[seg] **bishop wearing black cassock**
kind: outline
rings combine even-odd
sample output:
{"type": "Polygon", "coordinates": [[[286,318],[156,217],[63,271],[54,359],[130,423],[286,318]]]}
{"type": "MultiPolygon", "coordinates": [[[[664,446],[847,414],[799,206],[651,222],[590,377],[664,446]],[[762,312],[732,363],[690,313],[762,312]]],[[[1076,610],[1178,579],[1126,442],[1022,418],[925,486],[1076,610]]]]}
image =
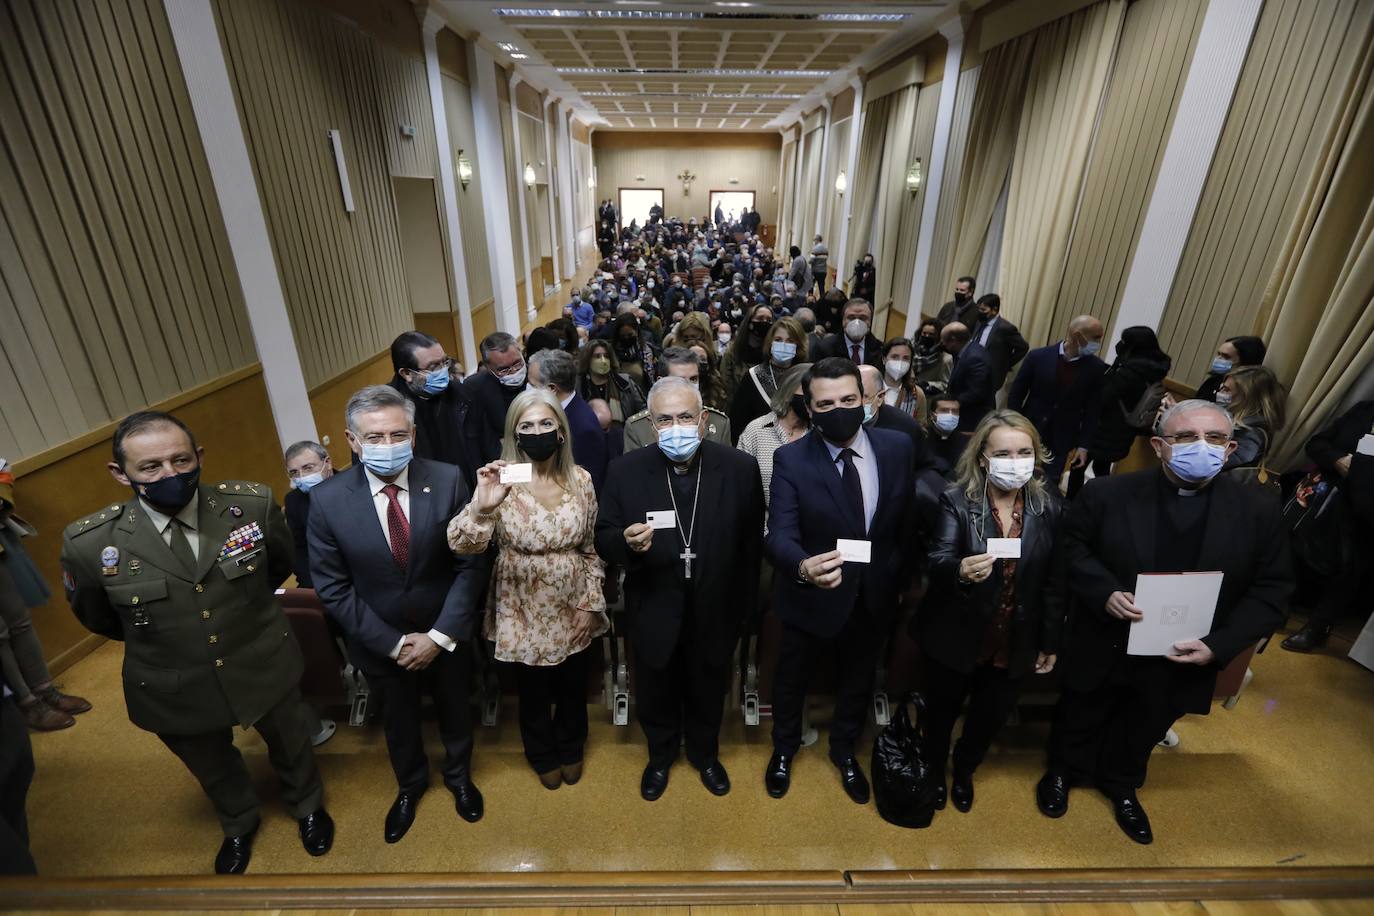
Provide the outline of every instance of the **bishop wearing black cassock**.
{"type": "Polygon", "coordinates": [[[596,548],[604,560],[626,569],[625,595],[630,645],[634,654],[638,717],[648,742],[649,760],[641,781],[641,795],[651,802],[662,795],[685,732],[687,757],[711,793],[725,795],[730,781],[718,758],[718,741],[734,648],[746,620],[756,609],[764,507],[759,467],[750,455],[703,439],[704,413],[699,390],[683,378],[665,377],[649,393],[649,413],[658,436],[658,448],[640,448],[612,461],[602,493],[596,531],[596,548]]]}

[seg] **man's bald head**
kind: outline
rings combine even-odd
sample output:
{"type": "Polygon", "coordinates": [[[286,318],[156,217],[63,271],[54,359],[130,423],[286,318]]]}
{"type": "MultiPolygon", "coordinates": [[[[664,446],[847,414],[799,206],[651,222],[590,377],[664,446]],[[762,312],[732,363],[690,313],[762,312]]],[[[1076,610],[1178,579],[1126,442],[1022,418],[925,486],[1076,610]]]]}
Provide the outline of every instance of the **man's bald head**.
{"type": "Polygon", "coordinates": [[[940,334],[940,343],[943,349],[956,356],[961,352],[971,339],[971,333],[965,324],[955,321],[944,326],[940,334]]]}
{"type": "Polygon", "coordinates": [[[1070,333],[1081,333],[1093,338],[1100,338],[1103,334],[1103,326],[1099,319],[1090,315],[1079,315],[1071,320],[1069,326],[1070,333]]]}
{"type": "Polygon", "coordinates": [[[882,374],[880,370],[870,365],[864,364],[859,366],[860,375],[862,380],[863,395],[866,400],[875,396],[882,388],[882,374]]]}

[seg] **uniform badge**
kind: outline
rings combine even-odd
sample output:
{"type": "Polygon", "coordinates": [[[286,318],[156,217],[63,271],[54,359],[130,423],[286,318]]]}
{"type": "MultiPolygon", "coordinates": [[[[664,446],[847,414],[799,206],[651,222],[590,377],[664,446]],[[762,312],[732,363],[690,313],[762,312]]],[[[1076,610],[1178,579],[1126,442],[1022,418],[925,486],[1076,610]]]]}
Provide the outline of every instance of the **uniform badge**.
{"type": "Polygon", "coordinates": [[[235,518],[240,518],[244,515],[242,508],[236,505],[232,505],[228,511],[231,516],[235,518]]]}
{"type": "Polygon", "coordinates": [[[64,568],[62,571],[62,578],[65,590],[68,592],[76,592],[76,583],[71,573],[64,568]]]}
{"type": "Polygon", "coordinates": [[[151,622],[145,609],[137,608],[132,611],[132,624],[136,627],[146,627],[151,622]]]}
{"type": "Polygon", "coordinates": [[[102,549],[101,556],[102,574],[106,576],[114,576],[118,574],[119,558],[119,549],[112,545],[109,545],[102,549]]]}
{"type": "Polygon", "coordinates": [[[141,562],[136,558],[131,558],[128,564],[128,573],[135,576],[141,574],[141,562]]]}

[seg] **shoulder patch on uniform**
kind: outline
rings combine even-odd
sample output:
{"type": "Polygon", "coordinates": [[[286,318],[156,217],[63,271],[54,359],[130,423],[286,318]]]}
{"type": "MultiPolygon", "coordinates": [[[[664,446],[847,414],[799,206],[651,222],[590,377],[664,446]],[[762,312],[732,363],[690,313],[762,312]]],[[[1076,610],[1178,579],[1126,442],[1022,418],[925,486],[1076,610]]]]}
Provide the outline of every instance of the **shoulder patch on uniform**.
{"type": "Polygon", "coordinates": [[[227,480],[216,485],[212,488],[218,492],[226,495],[236,497],[255,496],[266,499],[271,498],[271,488],[267,485],[256,481],[236,480],[227,480]]]}
{"type": "Polygon", "coordinates": [[[728,415],[718,409],[707,406],[704,408],[705,412],[716,415],[723,418],[727,418],[728,415]]]}
{"type": "Polygon", "coordinates": [[[121,518],[126,506],[118,504],[113,504],[104,507],[68,525],[65,532],[68,537],[74,537],[105,526],[121,518]]]}
{"type": "Polygon", "coordinates": [[[626,424],[641,419],[646,418],[650,415],[647,408],[634,414],[627,419],[626,424]]]}

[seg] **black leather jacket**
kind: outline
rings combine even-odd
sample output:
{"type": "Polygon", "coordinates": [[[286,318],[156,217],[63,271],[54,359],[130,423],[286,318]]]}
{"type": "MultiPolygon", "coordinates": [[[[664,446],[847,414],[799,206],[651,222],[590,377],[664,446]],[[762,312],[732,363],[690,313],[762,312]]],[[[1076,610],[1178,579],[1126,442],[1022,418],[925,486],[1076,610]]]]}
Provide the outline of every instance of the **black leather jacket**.
{"type": "MultiPolygon", "coordinates": [[[[912,621],[912,634],[924,652],[950,668],[969,673],[976,667],[986,628],[995,608],[1002,585],[1003,560],[995,563],[993,574],[983,582],[967,585],[958,582],[959,563],[965,557],[986,552],[985,535],[997,537],[997,526],[983,500],[971,506],[959,485],[952,485],[942,493],[929,553],[930,589],[912,621]]],[[[1062,509],[1056,494],[1050,493],[1041,501],[1029,497],[1025,500],[1021,552],[1016,571],[1016,607],[1009,630],[1008,673],[1014,678],[1033,670],[1038,651],[1057,655],[1064,616],[1058,537],[1062,509]]]]}

